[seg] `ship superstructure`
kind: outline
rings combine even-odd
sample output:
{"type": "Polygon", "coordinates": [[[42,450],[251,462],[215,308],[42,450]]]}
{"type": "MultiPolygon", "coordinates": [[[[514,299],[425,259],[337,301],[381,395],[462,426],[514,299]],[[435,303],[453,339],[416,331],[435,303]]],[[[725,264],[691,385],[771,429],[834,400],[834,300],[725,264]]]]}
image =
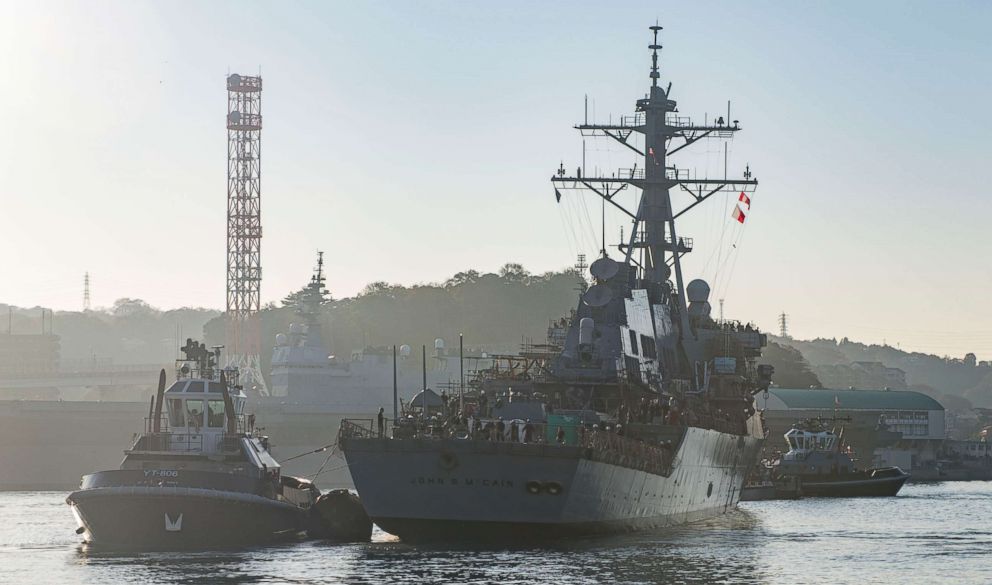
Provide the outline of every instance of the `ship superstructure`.
{"type": "Polygon", "coordinates": [[[748,167],[740,178],[713,179],[695,176],[670,161],[670,157],[701,139],[727,139],[741,130],[739,122],[718,117],[714,122],[700,125],[678,112],[676,100],[670,99],[672,84],[663,89],[659,84],[658,34],[662,27],[655,25],[653,30],[651,84],[648,95],[636,101],[636,113],[613,124],[582,123],[575,127],[584,135],[612,138],[638,155],[639,160],[629,169],[620,169],[611,176],[586,176],[581,168],[569,176],[562,165],[552,180],[560,199],[560,189],[586,189],[626,214],[632,222],[629,238],[617,246],[625,256],[619,263],[605,253],[590,266],[595,284],[584,293],[566,334],[564,350],[551,367],[553,378],[562,382],[561,392],[586,393],[588,403],[606,411],[618,397],[616,386],[669,396],[684,410],[692,413],[697,424],[742,433],[753,412],[752,395],[769,384],[772,368],[755,364],[767,337],[752,327],[712,319],[709,284],[699,278],[684,285],[682,258],[693,250],[693,239],[677,234],[677,219],[719,192],[730,190],[744,198],[758,186],[748,167]],[[630,186],[641,193],[636,210],[626,209],[615,196],[630,186]],[[687,194],[690,203],[676,210],[671,193],[676,189],[687,194]]]}
{"type": "Polygon", "coordinates": [[[728,138],[741,129],[739,123],[719,118],[712,124],[698,125],[678,114],[670,89],[660,87],[658,26],[653,26],[651,85],[648,95],[636,102],[636,114],[607,125],[583,123],[576,127],[585,135],[602,136],[618,141],[639,156],[637,163],[610,176],[587,176],[581,167],[571,176],[562,165],[552,179],[558,199],[562,189],[589,189],[630,217],[633,225],[629,238],[618,246],[624,259],[614,261],[605,251],[589,268],[595,283],[582,293],[576,312],[550,335],[548,347],[564,345],[519,376],[491,375],[463,412],[450,406],[413,412],[395,423],[393,434],[353,420],[343,422],[339,439],[365,507],[380,527],[405,539],[481,536],[541,537],[661,527],[706,518],[735,507],[747,472],[757,461],[765,435],[752,398],[769,385],[773,368],[756,364],[766,337],[754,328],[712,319],[708,284],[700,279],[684,284],[681,258],[692,250],[693,242],[676,231],[677,219],[718,192],[731,190],[745,198],[758,184],[747,169],[739,179],[691,178],[688,172],[668,162],[669,156],[706,137],[728,138]],[[622,206],[615,195],[628,187],[641,191],[634,211],[622,206]],[[685,207],[675,210],[671,193],[677,188],[692,197],[685,207]],[[538,421],[512,412],[548,413],[538,421]],[[539,402],[542,408],[509,408],[539,402]]]}

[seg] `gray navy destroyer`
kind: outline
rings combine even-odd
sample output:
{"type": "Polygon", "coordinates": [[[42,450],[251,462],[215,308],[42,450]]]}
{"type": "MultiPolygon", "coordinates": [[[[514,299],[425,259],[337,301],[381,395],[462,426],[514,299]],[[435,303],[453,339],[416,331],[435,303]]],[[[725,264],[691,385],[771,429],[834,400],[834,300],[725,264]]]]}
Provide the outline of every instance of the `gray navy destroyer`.
{"type": "Polygon", "coordinates": [[[720,515],[736,507],[746,475],[758,461],[765,434],[753,397],[771,384],[772,367],[756,363],[767,340],[757,329],[710,318],[709,285],[700,279],[684,284],[681,258],[692,250],[692,240],[676,233],[676,220],[718,191],[746,194],[758,185],[747,169],[742,178],[699,179],[668,162],[671,155],[703,138],[728,138],[741,129],[738,123],[722,119],[700,125],[679,114],[670,89],[658,84],[658,26],[654,26],[650,92],[636,103],[636,113],[611,124],[577,124],[583,136],[609,137],[638,154],[638,164],[608,176],[569,175],[562,166],[552,178],[558,200],[567,189],[588,189],[630,217],[634,227],[618,247],[624,259],[612,260],[605,252],[590,266],[594,284],[582,293],[577,307],[550,336],[545,355],[529,360],[525,370],[494,375],[443,404],[416,403],[393,421],[343,420],[338,440],[369,516],[384,530],[406,540],[480,538],[544,538],[664,527],[720,515]],[[626,209],[615,196],[628,187],[641,192],[636,209],[626,209]],[[673,206],[672,191],[686,194],[688,201],[680,210],[673,206]]]}

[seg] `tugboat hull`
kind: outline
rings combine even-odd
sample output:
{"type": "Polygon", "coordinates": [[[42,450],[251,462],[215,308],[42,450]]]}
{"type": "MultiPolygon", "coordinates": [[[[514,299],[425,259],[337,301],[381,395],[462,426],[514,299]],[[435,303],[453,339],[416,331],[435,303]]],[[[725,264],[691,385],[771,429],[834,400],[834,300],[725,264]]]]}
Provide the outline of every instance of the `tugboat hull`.
{"type": "Polygon", "coordinates": [[[802,483],[803,496],[812,497],[890,497],[896,495],[910,476],[896,468],[894,472],[889,470],[885,473],[878,474],[866,473],[862,478],[840,479],[829,481],[816,481],[812,479],[804,479],[802,483]]]}
{"type": "Polygon", "coordinates": [[[306,527],[306,512],[293,505],[247,493],[221,491],[197,488],[136,486],[132,487],[108,487],[80,490],[68,495],[67,500],[88,542],[93,545],[118,549],[142,549],[171,550],[197,548],[223,548],[267,543],[298,538],[306,527]]]}

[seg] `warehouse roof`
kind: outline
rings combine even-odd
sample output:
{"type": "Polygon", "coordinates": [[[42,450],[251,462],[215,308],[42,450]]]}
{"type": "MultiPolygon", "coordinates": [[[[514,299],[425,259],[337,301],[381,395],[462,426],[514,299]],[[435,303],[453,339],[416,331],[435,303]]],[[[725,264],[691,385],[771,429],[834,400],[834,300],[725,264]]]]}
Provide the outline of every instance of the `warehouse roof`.
{"type": "MultiPolygon", "coordinates": [[[[916,391],[807,389],[770,388],[767,407],[771,410],[795,409],[838,410],[945,410],[941,404],[929,396],[916,391]]],[[[759,405],[763,405],[760,398],[759,405]]]]}

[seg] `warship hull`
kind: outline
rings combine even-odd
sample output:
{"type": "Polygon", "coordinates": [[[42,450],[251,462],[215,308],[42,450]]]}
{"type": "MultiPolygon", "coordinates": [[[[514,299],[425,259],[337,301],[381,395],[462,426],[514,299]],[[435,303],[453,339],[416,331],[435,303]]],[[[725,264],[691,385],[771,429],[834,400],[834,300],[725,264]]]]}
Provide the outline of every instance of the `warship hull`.
{"type": "Polygon", "coordinates": [[[370,516],[382,529],[406,541],[476,539],[537,539],[654,529],[692,522],[722,514],[736,507],[744,480],[760,450],[763,439],[688,427],[667,476],[589,458],[587,448],[549,444],[521,444],[451,439],[396,440],[368,438],[342,438],[342,444],[357,490],[370,516]]]}

